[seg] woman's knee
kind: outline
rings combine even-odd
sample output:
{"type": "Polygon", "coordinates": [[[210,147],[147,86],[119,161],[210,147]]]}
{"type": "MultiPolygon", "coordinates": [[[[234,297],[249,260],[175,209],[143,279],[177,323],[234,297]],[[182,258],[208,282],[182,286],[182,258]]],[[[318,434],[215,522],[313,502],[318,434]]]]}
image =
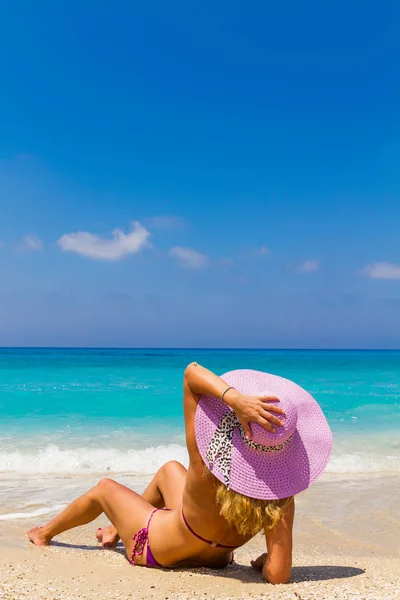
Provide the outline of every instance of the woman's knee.
{"type": "Polygon", "coordinates": [[[116,482],[112,479],[108,478],[102,478],[98,483],[96,487],[102,490],[106,490],[111,488],[115,486],[116,482]]]}
{"type": "Polygon", "coordinates": [[[180,462],[173,460],[164,464],[161,468],[159,472],[167,476],[172,476],[176,474],[186,473],[186,469],[180,462]]]}
{"type": "Polygon", "coordinates": [[[88,495],[94,499],[92,500],[100,501],[101,503],[101,498],[105,496],[115,485],[119,485],[115,481],[109,478],[102,478],[93,488],[88,491],[88,495]]]}

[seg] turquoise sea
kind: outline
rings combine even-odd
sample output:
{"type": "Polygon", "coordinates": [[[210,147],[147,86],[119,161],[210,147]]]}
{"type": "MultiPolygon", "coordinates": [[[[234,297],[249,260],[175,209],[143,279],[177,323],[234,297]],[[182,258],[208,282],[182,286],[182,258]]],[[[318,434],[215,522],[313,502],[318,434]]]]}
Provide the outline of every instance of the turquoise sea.
{"type": "Polygon", "coordinates": [[[312,393],[322,406],[334,433],[334,451],[324,477],[347,478],[365,478],[381,474],[400,473],[400,351],[171,350],[85,349],[15,349],[0,349],[0,520],[32,518],[57,510],[104,475],[111,476],[140,491],[160,465],[171,458],[186,462],[182,413],[182,377],[185,366],[194,359],[219,374],[235,368],[251,368],[270,372],[292,379],[312,393]]]}

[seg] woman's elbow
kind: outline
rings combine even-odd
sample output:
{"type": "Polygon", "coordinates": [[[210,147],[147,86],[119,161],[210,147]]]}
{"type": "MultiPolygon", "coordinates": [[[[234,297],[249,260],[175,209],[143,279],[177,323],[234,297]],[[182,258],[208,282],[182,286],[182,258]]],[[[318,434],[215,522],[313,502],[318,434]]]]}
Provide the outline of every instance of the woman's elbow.
{"type": "Polygon", "coordinates": [[[192,363],[191,363],[185,368],[184,375],[184,379],[187,380],[190,376],[192,369],[192,363]]]}
{"type": "Polygon", "coordinates": [[[289,582],[291,574],[291,570],[274,571],[270,571],[267,569],[263,571],[263,575],[266,581],[274,585],[282,584],[286,584],[289,582]]]}
{"type": "Polygon", "coordinates": [[[192,377],[194,371],[197,364],[196,362],[192,362],[185,368],[184,375],[184,380],[189,381],[192,377]]]}
{"type": "Polygon", "coordinates": [[[271,584],[276,585],[281,584],[285,584],[289,583],[290,579],[290,575],[286,577],[274,577],[266,578],[266,581],[271,584]]]}

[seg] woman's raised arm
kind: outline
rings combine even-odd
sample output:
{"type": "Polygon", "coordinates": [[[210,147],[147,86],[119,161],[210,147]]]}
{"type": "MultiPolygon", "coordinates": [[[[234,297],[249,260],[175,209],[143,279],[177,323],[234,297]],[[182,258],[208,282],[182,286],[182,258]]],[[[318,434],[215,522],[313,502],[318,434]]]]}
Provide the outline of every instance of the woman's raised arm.
{"type": "Polygon", "coordinates": [[[251,439],[251,430],[250,423],[254,422],[259,424],[270,431],[275,431],[276,427],[282,424],[278,417],[271,413],[284,414],[284,411],[277,406],[279,399],[275,397],[267,396],[248,396],[242,394],[230,386],[214,373],[194,362],[185,369],[185,382],[192,393],[193,400],[197,403],[201,395],[207,395],[222,399],[227,405],[233,409],[248,438],[251,439]]]}

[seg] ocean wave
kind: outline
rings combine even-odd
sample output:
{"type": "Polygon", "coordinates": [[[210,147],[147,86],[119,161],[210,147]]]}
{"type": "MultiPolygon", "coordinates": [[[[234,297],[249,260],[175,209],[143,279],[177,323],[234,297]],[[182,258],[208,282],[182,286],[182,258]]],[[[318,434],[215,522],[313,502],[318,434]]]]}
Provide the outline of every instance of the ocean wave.
{"type": "Polygon", "coordinates": [[[332,455],[325,472],[335,474],[371,474],[400,472],[400,456],[391,455],[367,454],[352,454],[345,453],[332,455]]]}
{"type": "MultiPolygon", "coordinates": [[[[28,452],[25,450],[0,451],[0,474],[31,475],[54,475],[69,476],[89,474],[102,476],[112,474],[126,474],[142,477],[152,476],[166,461],[175,460],[188,465],[188,456],[185,446],[175,443],[168,444],[153,446],[142,449],[94,448],[83,447],[67,448],[61,448],[54,444],[49,444],[45,447],[28,452]]],[[[400,472],[400,453],[389,454],[382,452],[373,454],[361,453],[335,452],[332,456],[326,469],[327,473],[338,474],[358,474],[400,472]]]]}
{"type": "Polygon", "coordinates": [[[114,448],[100,448],[96,449],[84,447],[61,449],[56,444],[49,444],[44,448],[29,452],[17,450],[0,452],[0,473],[13,473],[29,475],[42,474],[58,474],[67,475],[125,473],[145,476],[154,474],[164,463],[170,460],[178,460],[184,464],[188,462],[186,447],[177,444],[161,445],[140,450],[132,449],[125,450],[114,448]]]}

